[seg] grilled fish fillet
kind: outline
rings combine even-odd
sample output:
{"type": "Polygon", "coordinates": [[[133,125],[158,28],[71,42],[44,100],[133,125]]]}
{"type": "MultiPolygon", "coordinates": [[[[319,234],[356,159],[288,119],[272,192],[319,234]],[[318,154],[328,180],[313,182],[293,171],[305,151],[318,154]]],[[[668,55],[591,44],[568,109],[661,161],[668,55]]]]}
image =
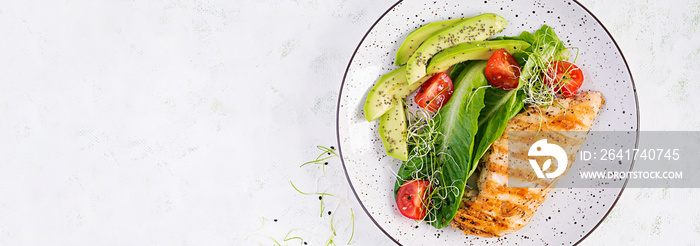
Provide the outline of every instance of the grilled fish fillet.
{"type": "MultiPolygon", "coordinates": [[[[508,187],[509,177],[518,176],[518,170],[509,170],[508,161],[508,131],[559,131],[559,133],[567,131],[589,131],[594,119],[605,102],[600,92],[583,92],[571,98],[558,100],[564,108],[556,107],[540,108],[530,107],[510,120],[507,125],[503,135],[492,144],[490,151],[481,160],[480,166],[481,170],[477,185],[480,192],[476,198],[465,198],[456,215],[450,225],[462,231],[466,234],[487,237],[500,237],[520,229],[526,225],[554,186],[557,179],[542,181],[531,187],[543,187],[541,188],[514,188],[508,187]]],[[[560,137],[569,140],[557,144],[566,149],[571,149],[567,153],[569,160],[574,160],[579,147],[585,140],[586,134],[580,134],[560,137]]],[[[510,158],[518,158],[520,163],[527,163],[527,156],[510,158]]],[[[516,165],[514,169],[523,168],[531,168],[528,164],[516,165]]],[[[532,177],[519,176],[518,178],[533,181],[532,177]]]]}

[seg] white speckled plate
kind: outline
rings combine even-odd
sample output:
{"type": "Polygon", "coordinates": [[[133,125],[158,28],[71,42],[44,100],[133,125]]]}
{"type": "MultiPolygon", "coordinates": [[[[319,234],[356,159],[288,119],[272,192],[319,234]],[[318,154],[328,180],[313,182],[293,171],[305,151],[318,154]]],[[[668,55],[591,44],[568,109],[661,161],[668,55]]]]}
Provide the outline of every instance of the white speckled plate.
{"type": "Polygon", "coordinates": [[[339,148],[348,179],[357,197],[370,217],[385,234],[399,244],[414,245],[462,245],[466,244],[545,245],[568,245],[578,243],[594,230],[612,208],[623,189],[555,189],[541,206],[529,224],[519,231],[501,238],[484,238],[463,235],[460,231],[447,227],[437,230],[426,224],[417,224],[412,220],[402,217],[396,208],[393,193],[395,174],[401,163],[386,155],[377,131],[377,122],[366,122],[362,109],[367,93],[380,76],[396,68],[393,64],[396,50],[408,33],[423,24],[441,20],[493,12],[506,18],[509,23],[505,31],[498,35],[516,35],[523,31],[533,31],[545,24],[552,26],[567,46],[578,47],[580,51],[576,64],[584,71],[585,80],[582,90],[600,90],[605,97],[606,102],[591,130],[638,131],[638,110],[636,94],[632,78],[623,56],[613,39],[601,23],[579,3],[574,1],[527,1],[499,0],[475,1],[443,0],[438,1],[413,1],[399,2],[378,19],[360,43],[347,68],[339,98],[337,121],[339,148]]]}

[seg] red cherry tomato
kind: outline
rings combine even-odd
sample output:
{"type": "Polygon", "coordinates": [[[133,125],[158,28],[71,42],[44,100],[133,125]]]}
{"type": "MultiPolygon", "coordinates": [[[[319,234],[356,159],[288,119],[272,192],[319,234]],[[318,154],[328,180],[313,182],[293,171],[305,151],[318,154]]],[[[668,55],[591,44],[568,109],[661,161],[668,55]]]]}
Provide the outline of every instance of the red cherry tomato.
{"type": "Polygon", "coordinates": [[[575,65],[566,61],[555,61],[550,63],[550,67],[547,72],[543,78],[544,82],[551,86],[554,86],[556,91],[560,91],[561,94],[565,97],[572,97],[581,86],[584,79],[582,71],[575,65]]]}
{"type": "Polygon", "coordinates": [[[397,196],[397,202],[398,208],[401,214],[411,219],[418,220],[423,219],[427,214],[427,207],[430,185],[428,181],[411,180],[405,182],[399,189],[397,196]]]}
{"type": "Polygon", "coordinates": [[[443,72],[437,74],[432,77],[422,85],[417,94],[415,98],[415,102],[421,107],[430,111],[436,111],[444,105],[451,97],[453,93],[453,84],[451,80],[447,74],[443,72]]]}
{"type": "Polygon", "coordinates": [[[513,56],[504,49],[498,49],[489,59],[484,73],[486,78],[492,86],[506,90],[512,90],[518,87],[521,68],[513,56]]]}

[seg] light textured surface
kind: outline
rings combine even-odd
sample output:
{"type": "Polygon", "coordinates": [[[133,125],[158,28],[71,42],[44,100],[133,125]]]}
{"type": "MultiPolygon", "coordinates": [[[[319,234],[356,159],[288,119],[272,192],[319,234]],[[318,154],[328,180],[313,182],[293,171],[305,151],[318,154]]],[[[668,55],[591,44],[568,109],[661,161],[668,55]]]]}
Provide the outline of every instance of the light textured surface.
{"type": "MultiPolygon", "coordinates": [[[[335,110],[342,75],[355,47],[370,26],[394,2],[386,1],[66,1],[1,2],[0,7],[0,146],[0,243],[10,245],[274,245],[271,237],[286,245],[299,245],[298,240],[282,241],[290,230],[313,245],[324,245],[332,234],[327,213],[321,218],[318,196],[303,196],[290,187],[290,180],[303,192],[329,192],[338,198],[325,197],[327,211],[334,212],[335,244],[345,245],[351,232],[349,209],[353,208],[356,219],[354,245],[384,245],[392,243],[367,218],[349,188],[338,159],[330,159],[324,175],[320,166],[298,166],[317,157],[316,145],[336,145],[335,110]]],[[[700,1],[617,1],[587,0],[581,2],[600,19],[620,45],[638,87],[642,130],[700,130],[700,116],[697,112],[700,72],[694,63],[700,58],[700,1]]],[[[584,245],[616,244],[689,245],[700,240],[700,189],[627,189],[606,221],[584,241],[584,245]]]]}

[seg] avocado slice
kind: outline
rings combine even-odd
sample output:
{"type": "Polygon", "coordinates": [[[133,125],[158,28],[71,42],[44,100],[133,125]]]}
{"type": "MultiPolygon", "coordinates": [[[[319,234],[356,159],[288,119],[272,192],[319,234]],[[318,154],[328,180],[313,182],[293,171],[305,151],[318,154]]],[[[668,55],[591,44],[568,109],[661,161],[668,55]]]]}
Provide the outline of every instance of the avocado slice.
{"type": "Polygon", "coordinates": [[[417,50],[421,43],[434,33],[444,28],[451,27],[455,24],[467,18],[462,18],[460,19],[453,19],[430,23],[422,26],[408,34],[408,35],[402,44],[397,51],[395,62],[395,66],[400,66],[406,63],[409,59],[412,54],[417,50]]]}
{"type": "Polygon", "coordinates": [[[487,13],[470,18],[457,23],[453,27],[445,28],[433,34],[421,44],[415,52],[409,59],[406,66],[406,79],[409,85],[416,83],[422,78],[428,76],[426,69],[428,62],[432,56],[443,50],[457,45],[463,43],[477,41],[482,41],[500,31],[507,25],[507,21],[502,17],[492,13],[487,13]]]}
{"type": "Polygon", "coordinates": [[[385,149],[388,155],[404,161],[408,160],[408,148],[406,139],[407,123],[405,111],[405,105],[402,99],[397,99],[390,111],[381,116],[379,123],[379,134],[382,140],[385,149]]]}
{"type": "MultiPolygon", "coordinates": [[[[364,107],[365,119],[370,122],[375,120],[382,116],[394,106],[395,100],[404,98],[419,87],[420,87],[422,83],[416,83],[410,86],[406,83],[405,66],[402,66],[393,71],[388,73],[381,77],[374,87],[369,92],[364,107]]],[[[428,79],[423,79],[424,81],[428,79]]]]}
{"type": "Polygon", "coordinates": [[[513,54],[524,50],[531,46],[529,43],[519,40],[497,40],[493,41],[480,41],[464,43],[458,45],[444,50],[432,57],[427,67],[427,74],[433,74],[445,71],[455,64],[468,60],[488,60],[494,52],[502,48],[506,49],[509,53],[513,54]]]}

